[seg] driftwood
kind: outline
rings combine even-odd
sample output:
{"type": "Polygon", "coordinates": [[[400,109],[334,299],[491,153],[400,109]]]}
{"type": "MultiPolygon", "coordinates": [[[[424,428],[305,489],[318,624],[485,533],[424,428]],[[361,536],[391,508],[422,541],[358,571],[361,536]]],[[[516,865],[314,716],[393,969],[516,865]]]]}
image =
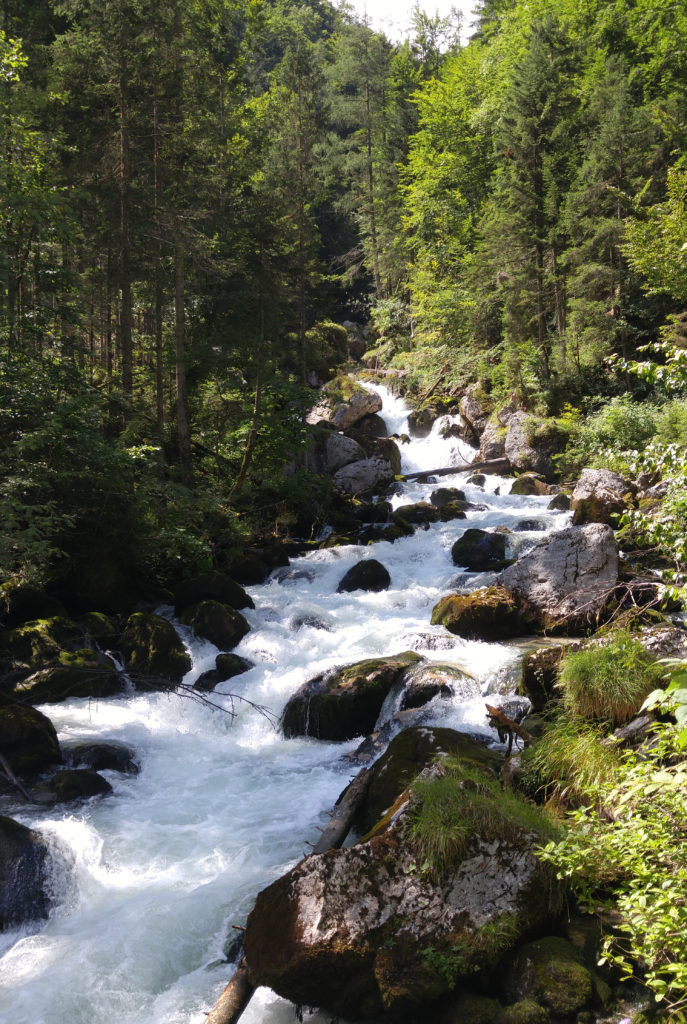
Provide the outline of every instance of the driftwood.
{"type": "Polygon", "coordinates": [[[457,466],[421,471],[408,474],[403,478],[406,480],[419,480],[431,476],[444,476],[469,471],[485,470],[497,474],[510,471],[512,467],[507,457],[491,460],[457,466]]]}
{"type": "Polygon", "coordinates": [[[511,752],[513,744],[513,737],[517,736],[522,740],[524,745],[531,744],[534,740],[534,736],[508,716],[500,709],[486,703],[487,714],[499,732],[499,738],[503,741],[504,736],[508,735],[508,746],[507,757],[511,752]]]}
{"type": "MultiPolygon", "coordinates": [[[[372,777],[372,771],[367,768],[362,768],[345,790],[337,802],[329,822],[312,852],[318,854],[340,847],[349,831],[353,817],[364,799],[372,777]]],[[[248,1005],[256,987],[251,981],[248,964],[244,956],[230,981],[206,1018],[206,1024],[236,1024],[248,1005]]]]}
{"type": "Polygon", "coordinates": [[[30,802],[31,798],[22,784],[13,772],[9,764],[4,756],[0,753],[0,767],[8,780],[11,783],[15,786],[26,800],[30,802]]]}

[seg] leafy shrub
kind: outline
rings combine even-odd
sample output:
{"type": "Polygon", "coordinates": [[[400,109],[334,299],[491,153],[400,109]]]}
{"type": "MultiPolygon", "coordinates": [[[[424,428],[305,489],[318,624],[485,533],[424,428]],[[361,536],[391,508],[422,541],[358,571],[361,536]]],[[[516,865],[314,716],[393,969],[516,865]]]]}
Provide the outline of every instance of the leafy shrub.
{"type": "Polygon", "coordinates": [[[567,710],[588,720],[608,721],[615,726],[628,721],[638,710],[643,700],[665,675],[664,671],[646,652],[639,641],[627,632],[617,630],[606,644],[591,646],[563,657],[558,676],[563,689],[563,701],[567,710]]]}
{"type": "Polygon", "coordinates": [[[655,434],[658,426],[658,411],[655,406],[645,403],[635,403],[627,395],[612,400],[594,414],[579,422],[560,461],[561,469],[565,472],[576,472],[587,467],[597,465],[607,468],[607,448],[614,452],[643,449],[655,434]]]}

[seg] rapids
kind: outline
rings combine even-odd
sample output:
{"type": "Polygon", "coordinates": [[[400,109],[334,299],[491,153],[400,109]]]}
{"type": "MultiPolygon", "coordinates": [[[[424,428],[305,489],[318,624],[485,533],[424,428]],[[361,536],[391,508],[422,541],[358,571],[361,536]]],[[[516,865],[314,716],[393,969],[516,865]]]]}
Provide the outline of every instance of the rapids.
{"type": "MultiPolygon", "coordinates": [[[[236,716],[176,695],[146,693],[102,701],[74,700],[42,708],[54,722],[61,742],[91,739],[122,741],[136,748],[143,769],[137,777],[105,772],[115,795],[64,809],[5,806],[0,811],[48,834],[58,854],[55,884],[56,907],[47,923],[0,935],[0,1021],[4,1024],[200,1024],[231,975],[223,951],[234,925],[243,925],[257,891],[304,856],[337,797],[357,769],[344,758],[358,743],[329,744],[311,739],[284,740],[272,723],[299,685],[325,668],[412,649],[438,661],[455,663],[476,677],[493,705],[507,699],[521,654],[515,646],[462,641],[429,624],[432,606],[449,590],[470,590],[493,577],[466,574],[451,564],[450,546],[465,529],[536,520],[539,530],[514,533],[510,540],[520,550],[569,524],[569,514],[546,511],[549,498],[509,496],[510,481],[487,476],[486,490],[465,483],[469,471],[428,483],[409,483],[393,498],[394,506],[426,499],[436,486],[458,486],[488,509],[395,542],[375,544],[373,554],[389,568],[392,583],[387,593],[336,594],[337,583],[352,564],[371,555],[371,548],[351,546],[315,551],[274,572],[265,584],[248,589],[257,607],[244,613],[252,629],[235,651],[256,663],[254,669],[221,685],[211,698],[236,716]],[[252,705],[265,705],[274,715],[269,719],[252,705]]],[[[461,441],[441,438],[442,417],[428,438],[401,445],[404,473],[466,463],[475,453],[461,441]]],[[[436,699],[427,709],[425,721],[474,732],[495,745],[498,739],[485,720],[483,700],[436,699]]],[[[294,1008],[267,990],[258,990],[242,1020],[247,1024],[292,1024],[294,1008]]],[[[213,666],[217,649],[178,626],[194,660],[186,683],[213,666]]],[[[406,433],[408,408],[379,386],[388,433],[406,433]]],[[[315,1013],[307,1019],[323,1024],[329,1017],[315,1013]]]]}

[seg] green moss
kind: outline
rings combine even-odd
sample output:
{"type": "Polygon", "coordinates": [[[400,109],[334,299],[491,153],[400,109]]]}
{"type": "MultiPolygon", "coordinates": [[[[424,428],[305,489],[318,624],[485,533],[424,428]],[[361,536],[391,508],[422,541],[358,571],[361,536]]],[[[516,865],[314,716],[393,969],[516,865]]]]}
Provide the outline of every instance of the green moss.
{"type": "Polygon", "coordinates": [[[84,616],[83,621],[85,627],[89,634],[96,639],[108,639],[116,636],[117,630],[111,619],[103,613],[97,612],[91,612],[84,616]]]}
{"type": "Polygon", "coordinates": [[[470,639],[491,640],[516,635],[523,631],[523,622],[512,595],[502,587],[495,586],[478,590],[468,595],[453,594],[445,596],[433,607],[431,623],[435,625],[442,625],[452,633],[470,639]]]}
{"type": "Polygon", "coordinates": [[[531,999],[525,999],[505,1008],[496,1018],[494,1024],[549,1024],[550,1017],[547,1011],[540,1005],[531,999]]]}
{"type": "Polygon", "coordinates": [[[171,623],[156,614],[136,613],[129,618],[121,640],[121,649],[129,668],[137,672],[162,676],[173,681],[180,681],[183,676],[191,667],[191,659],[185,650],[182,642],[171,623]]]}
{"type": "Polygon", "coordinates": [[[72,620],[63,616],[56,616],[51,618],[34,620],[12,630],[6,634],[5,643],[13,657],[32,667],[37,667],[57,659],[65,643],[72,642],[81,635],[79,628],[72,620]]]}
{"type": "Polygon", "coordinates": [[[497,1000],[482,996],[465,993],[461,993],[444,1012],[441,1017],[441,1024],[493,1024],[502,1010],[501,1004],[497,1000]]]}

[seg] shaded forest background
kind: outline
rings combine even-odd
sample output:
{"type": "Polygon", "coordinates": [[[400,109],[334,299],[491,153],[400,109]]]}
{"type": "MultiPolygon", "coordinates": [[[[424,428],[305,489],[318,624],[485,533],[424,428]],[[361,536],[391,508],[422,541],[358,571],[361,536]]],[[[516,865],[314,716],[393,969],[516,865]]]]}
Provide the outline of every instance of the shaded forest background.
{"type": "Polygon", "coordinates": [[[666,440],[687,440],[685,406],[664,412],[684,345],[687,290],[687,9],[668,0],[480,0],[475,36],[461,49],[458,23],[416,13],[413,38],[398,46],[326,0],[169,0],[3,0],[0,42],[0,177],[2,192],[0,266],[0,572],[6,586],[49,586],[80,606],[116,609],[133,594],[217,564],[247,537],[263,532],[308,536],[332,514],[329,483],[300,469],[309,440],[305,417],[320,383],[348,360],[344,318],[373,325],[367,365],[400,370],[409,399],[418,401],[438,377],[444,394],[455,395],[475,381],[492,404],[512,396],[572,438],[603,403],[623,418],[625,447],[641,447],[652,435],[632,397],[662,410],[666,440]],[[660,343],[640,377],[626,372],[645,345],[660,343]]]}

